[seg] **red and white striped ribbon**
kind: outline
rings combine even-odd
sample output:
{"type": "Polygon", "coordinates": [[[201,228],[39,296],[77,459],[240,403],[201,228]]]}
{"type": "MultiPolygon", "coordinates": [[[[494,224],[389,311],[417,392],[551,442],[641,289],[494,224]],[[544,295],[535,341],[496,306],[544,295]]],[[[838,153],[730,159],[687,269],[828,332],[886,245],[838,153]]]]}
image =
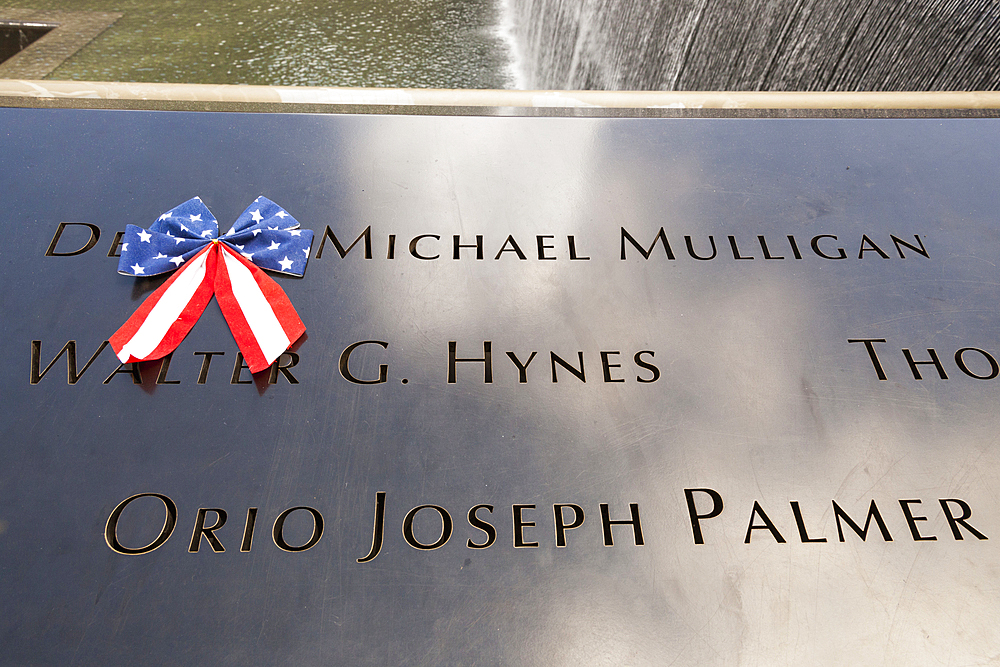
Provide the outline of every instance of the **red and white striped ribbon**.
{"type": "Polygon", "coordinates": [[[118,358],[124,363],[159,359],[174,351],[197,321],[214,294],[251,372],[255,373],[265,369],[305,332],[305,327],[283,290],[259,268],[242,257],[224,243],[214,241],[187,262],[159,288],[148,297],[129,319],[109,340],[118,358]]]}

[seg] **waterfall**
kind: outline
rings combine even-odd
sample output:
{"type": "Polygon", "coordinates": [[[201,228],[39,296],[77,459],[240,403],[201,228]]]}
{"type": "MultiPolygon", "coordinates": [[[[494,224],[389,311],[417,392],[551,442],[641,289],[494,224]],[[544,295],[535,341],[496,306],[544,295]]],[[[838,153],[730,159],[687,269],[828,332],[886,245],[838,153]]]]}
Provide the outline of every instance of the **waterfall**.
{"type": "Polygon", "coordinates": [[[1000,4],[991,0],[925,0],[917,3],[874,0],[500,0],[520,87],[532,89],[680,90],[1000,90],[1000,4]]]}

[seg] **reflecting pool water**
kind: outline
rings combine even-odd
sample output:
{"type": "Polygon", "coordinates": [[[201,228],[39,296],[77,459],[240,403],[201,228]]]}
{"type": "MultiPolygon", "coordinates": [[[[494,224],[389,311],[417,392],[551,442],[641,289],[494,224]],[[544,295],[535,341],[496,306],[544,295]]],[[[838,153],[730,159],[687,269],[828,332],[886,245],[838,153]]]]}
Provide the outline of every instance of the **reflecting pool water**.
{"type": "Polygon", "coordinates": [[[3,0],[3,6],[48,9],[124,12],[123,18],[49,75],[55,79],[181,83],[234,83],[238,84],[479,88],[505,88],[514,85],[508,48],[498,29],[500,8],[497,0],[338,0],[330,3],[317,0],[226,0],[208,4],[198,0],[3,0]]]}
{"type": "Polygon", "coordinates": [[[645,0],[233,0],[206,3],[195,0],[0,0],[7,7],[123,13],[118,21],[53,72],[49,78],[77,80],[322,86],[643,90],[855,90],[1000,90],[1000,3],[995,0],[924,0],[908,3],[835,0],[728,0],[719,4],[700,0],[652,2],[645,0]]]}

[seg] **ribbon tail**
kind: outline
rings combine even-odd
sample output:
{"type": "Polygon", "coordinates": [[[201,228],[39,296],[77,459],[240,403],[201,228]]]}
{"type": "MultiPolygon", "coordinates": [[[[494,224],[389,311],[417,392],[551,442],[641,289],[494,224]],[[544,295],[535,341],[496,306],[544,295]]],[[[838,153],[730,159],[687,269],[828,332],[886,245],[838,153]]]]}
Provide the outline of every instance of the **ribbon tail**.
{"type": "Polygon", "coordinates": [[[305,332],[305,327],[291,303],[277,283],[256,266],[246,260],[223,243],[218,243],[221,259],[218,263],[215,276],[215,294],[224,316],[252,374],[266,369],[305,332]]]}
{"type": "Polygon", "coordinates": [[[118,331],[108,339],[110,344],[122,363],[159,359],[174,351],[200,317],[212,297],[214,277],[218,260],[217,253],[211,250],[216,244],[210,244],[187,262],[159,288],[149,296],[118,331]]]}

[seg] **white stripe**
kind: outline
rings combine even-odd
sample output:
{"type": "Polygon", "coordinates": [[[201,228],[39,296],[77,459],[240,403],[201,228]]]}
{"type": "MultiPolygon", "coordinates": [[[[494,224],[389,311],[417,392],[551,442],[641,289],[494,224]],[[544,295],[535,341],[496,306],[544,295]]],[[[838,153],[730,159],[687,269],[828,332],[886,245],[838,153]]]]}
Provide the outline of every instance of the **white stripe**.
{"type": "Polygon", "coordinates": [[[139,328],[118,354],[118,358],[124,363],[131,357],[143,359],[155,350],[192,298],[205,277],[208,252],[205,252],[183,267],[182,271],[153,308],[139,328]]]}
{"type": "Polygon", "coordinates": [[[291,344],[281,325],[252,274],[247,268],[229,253],[223,250],[221,254],[223,255],[235,298],[268,364],[279,357],[291,344]]]}

